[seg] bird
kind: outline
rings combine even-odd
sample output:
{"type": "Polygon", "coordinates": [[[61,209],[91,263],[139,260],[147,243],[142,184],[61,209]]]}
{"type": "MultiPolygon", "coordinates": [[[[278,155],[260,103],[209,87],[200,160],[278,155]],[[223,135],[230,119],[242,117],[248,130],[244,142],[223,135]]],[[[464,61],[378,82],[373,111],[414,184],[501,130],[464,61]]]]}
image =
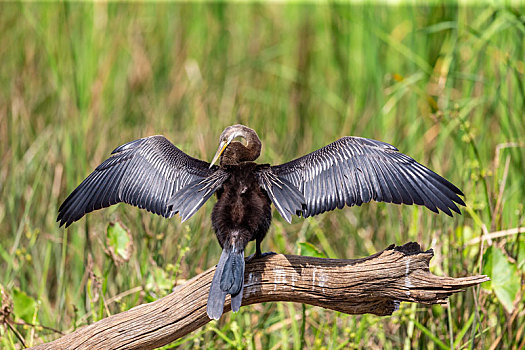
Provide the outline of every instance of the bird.
{"type": "Polygon", "coordinates": [[[67,227],[89,212],[124,202],[167,218],[179,214],[182,222],[188,220],[214,193],[217,199],[211,214],[212,226],[222,250],[210,288],[207,304],[207,313],[210,319],[219,319],[222,315],[226,296],[231,294],[231,308],[235,313],[240,309],[244,286],[245,250],[249,241],[255,241],[255,254],[248,258],[262,257],[261,243],[269,229],[272,218],[272,204],[283,219],[290,223],[294,215],[306,218],[347,206],[360,206],[371,201],[424,206],[433,212],[453,216],[452,211],[461,214],[457,204],[465,206],[460,189],[447,180],[385,142],[354,136],[347,136],[299,158],[279,165],[254,163],[261,153],[262,144],[256,132],[247,126],[237,124],[228,127],[220,134],[218,149],[210,163],[190,156],[182,151],[163,136],[159,135],[142,138],[119,146],[67,197],[59,208],[58,223],[67,227]]]}

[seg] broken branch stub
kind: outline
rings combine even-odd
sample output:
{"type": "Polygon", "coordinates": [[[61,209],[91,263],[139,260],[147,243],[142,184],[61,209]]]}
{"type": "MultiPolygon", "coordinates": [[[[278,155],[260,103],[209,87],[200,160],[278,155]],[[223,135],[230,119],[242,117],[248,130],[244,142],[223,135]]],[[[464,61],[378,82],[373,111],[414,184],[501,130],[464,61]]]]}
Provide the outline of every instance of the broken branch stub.
{"type": "MultiPolygon", "coordinates": [[[[399,247],[392,246],[374,255],[359,259],[329,259],[288,255],[272,255],[246,263],[245,282],[242,306],[263,302],[280,301],[303,303],[322,307],[350,314],[370,313],[382,316],[392,314],[402,301],[429,304],[442,304],[452,294],[488,280],[487,276],[477,276],[458,278],[434,276],[429,270],[429,262],[433,255],[433,250],[421,251],[419,244],[411,242],[399,247]]],[[[215,267],[179,286],[169,295],[152,303],[140,305],[122,313],[111,316],[49,343],[35,347],[35,349],[90,349],[94,348],[115,349],[151,349],[165,345],[197,329],[210,321],[206,314],[206,303],[215,267]]],[[[225,302],[225,312],[230,311],[230,297],[225,302]]]]}

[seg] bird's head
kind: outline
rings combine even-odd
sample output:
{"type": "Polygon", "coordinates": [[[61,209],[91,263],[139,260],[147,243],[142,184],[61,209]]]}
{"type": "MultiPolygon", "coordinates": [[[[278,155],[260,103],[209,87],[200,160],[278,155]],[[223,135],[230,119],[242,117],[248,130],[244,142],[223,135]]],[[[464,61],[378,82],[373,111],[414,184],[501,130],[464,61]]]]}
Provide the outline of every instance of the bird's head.
{"type": "Polygon", "coordinates": [[[219,140],[219,146],[215,155],[210,165],[210,169],[217,160],[218,160],[225,150],[232,142],[235,138],[239,137],[243,138],[246,142],[245,148],[252,150],[256,155],[254,159],[258,157],[260,150],[261,146],[259,138],[254,130],[246,126],[240,124],[236,124],[228,127],[221,133],[219,140]]]}

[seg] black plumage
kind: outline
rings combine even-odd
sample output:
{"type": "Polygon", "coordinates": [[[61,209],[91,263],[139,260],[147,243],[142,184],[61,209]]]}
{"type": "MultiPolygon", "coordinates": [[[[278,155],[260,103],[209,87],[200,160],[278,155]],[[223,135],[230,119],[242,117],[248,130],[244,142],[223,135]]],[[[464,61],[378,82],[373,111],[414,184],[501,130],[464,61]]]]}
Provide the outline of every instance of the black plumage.
{"type": "MultiPolygon", "coordinates": [[[[168,202],[176,199],[176,194],[183,190],[218,177],[222,173],[217,171],[219,167],[215,166],[211,168],[209,163],[190,157],[176,147],[163,136],[152,136],[130,142],[116,148],[110,157],[101,164],[68,196],[59,209],[58,221],[67,227],[91,211],[107,207],[120,202],[124,202],[163,216],[169,218],[181,210],[187,210],[186,205],[182,208],[169,206],[168,202]]],[[[213,185],[220,185],[220,180],[213,185]]],[[[204,193],[198,192],[199,196],[204,193]]]]}
{"type": "Polygon", "coordinates": [[[271,167],[271,171],[277,178],[288,181],[303,194],[306,201],[306,208],[301,212],[305,218],[342,207],[343,203],[349,206],[358,205],[372,201],[423,205],[437,214],[439,209],[452,217],[451,209],[457,213],[461,213],[455,203],[465,205],[459,196],[463,194],[458,188],[448,181],[404,154],[392,145],[379,141],[358,137],[344,137],[324,147],[305,156],[284,164],[271,167]]]}
{"type": "Polygon", "coordinates": [[[213,280],[208,299],[208,316],[217,319],[221,316],[226,295],[232,294],[232,310],[237,312],[241,305],[244,280],[244,250],[249,241],[256,241],[256,257],[261,256],[260,245],[270,226],[272,202],[285,221],[291,222],[292,215],[307,217],[346,206],[360,205],[372,201],[423,205],[434,212],[442,211],[452,217],[452,211],[460,213],[456,204],[466,205],[459,196],[463,193],[453,184],[386,143],[359,137],[344,137],[314,152],[284,164],[275,166],[254,163],[261,151],[261,143],[255,131],[243,125],[236,125],[226,128],[221,135],[219,148],[211,164],[188,156],[162,136],[154,136],[133,141],[116,148],[110,157],[95,169],[67,198],[59,209],[58,222],[66,227],[89,212],[121,202],[125,202],[168,218],[179,212],[182,221],[189,219],[215,192],[217,200],[212,213],[212,224],[219,242],[223,250],[213,280]],[[238,137],[244,138],[246,144],[233,140],[238,137]],[[213,165],[220,158],[220,166],[213,165]]]}

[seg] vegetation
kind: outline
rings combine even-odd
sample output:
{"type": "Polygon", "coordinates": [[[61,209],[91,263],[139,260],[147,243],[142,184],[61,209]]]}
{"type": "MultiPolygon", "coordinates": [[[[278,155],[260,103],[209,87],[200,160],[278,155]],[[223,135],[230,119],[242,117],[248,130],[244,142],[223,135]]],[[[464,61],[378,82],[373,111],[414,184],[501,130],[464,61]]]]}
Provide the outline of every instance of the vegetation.
{"type": "Polygon", "coordinates": [[[421,208],[374,203],[329,213],[306,220],[296,218],[290,226],[277,215],[262,249],[291,254],[322,254],[329,257],[346,258],[366,256],[390,245],[416,241],[436,252],[430,266],[435,273],[457,277],[484,273],[493,281],[450,298],[448,307],[404,304],[392,317],[352,316],[298,304],[272,303],[243,307],[239,313],[226,315],[165,348],[249,349],[352,348],[403,349],[523,348],[525,344],[524,276],[525,266],[525,237],[524,230],[525,168],[525,19],[523,8],[500,6],[412,6],[264,4],[136,4],[4,3],[0,5],[0,194],[0,282],[2,305],[0,347],[8,350],[52,340],[81,326],[168,294],[173,286],[215,265],[221,252],[210,226],[211,202],[183,225],[177,216],[169,221],[123,204],[93,213],[64,230],[55,223],[59,203],[118,145],[148,135],[163,134],[190,155],[209,160],[216,150],[218,136],[225,126],[240,122],[256,129],[264,144],[261,161],[277,164],[308,153],[344,135],[357,135],[389,142],[462,188],[468,207],[452,219],[421,208]]]}

